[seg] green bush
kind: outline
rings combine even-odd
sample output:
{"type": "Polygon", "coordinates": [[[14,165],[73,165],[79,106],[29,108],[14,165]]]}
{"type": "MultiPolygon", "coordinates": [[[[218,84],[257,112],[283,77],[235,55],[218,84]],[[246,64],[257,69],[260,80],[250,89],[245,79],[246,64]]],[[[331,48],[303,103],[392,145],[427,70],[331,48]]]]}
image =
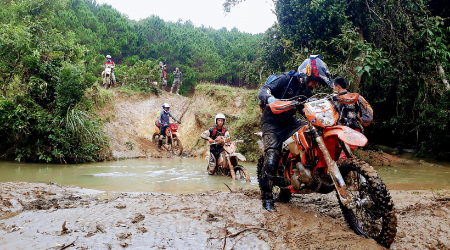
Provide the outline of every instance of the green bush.
{"type": "Polygon", "coordinates": [[[131,90],[140,92],[149,93],[160,94],[161,92],[158,85],[153,85],[153,82],[157,82],[160,81],[160,71],[158,70],[158,66],[156,62],[151,60],[143,61],[138,60],[133,66],[128,68],[124,67],[119,68],[116,72],[116,78],[120,77],[123,84],[123,88],[131,90]]]}

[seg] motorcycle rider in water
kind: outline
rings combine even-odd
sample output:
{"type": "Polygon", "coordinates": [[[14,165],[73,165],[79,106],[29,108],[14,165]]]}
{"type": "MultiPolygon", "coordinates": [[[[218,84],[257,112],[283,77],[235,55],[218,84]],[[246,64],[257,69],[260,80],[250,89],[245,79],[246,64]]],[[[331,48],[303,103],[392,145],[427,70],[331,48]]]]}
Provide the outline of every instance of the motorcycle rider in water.
{"type": "Polygon", "coordinates": [[[205,131],[201,134],[201,138],[209,141],[210,145],[210,151],[208,169],[208,174],[213,175],[216,165],[217,160],[222,152],[224,151],[222,141],[223,143],[225,138],[230,138],[230,136],[227,128],[223,127],[225,123],[226,119],[225,115],[220,113],[215,116],[215,122],[216,126],[212,127],[205,131]],[[219,144],[211,144],[215,142],[219,144]]]}
{"type": "MultiPolygon", "coordinates": [[[[111,73],[113,81],[113,84],[116,85],[116,79],[114,73],[115,64],[114,63],[111,59],[111,57],[112,56],[108,55],[107,54],[106,59],[107,60],[102,67],[105,68],[107,67],[105,66],[111,65],[111,73]]],[[[105,71],[103,71],[102,74],[102,78],[104,78],[105,71]]]]}
{"type": "Polygon", "coordinates": [[[301,95],[311,97],[313,94],[312,90],[316,87],[318,83],[333,88],[333,81],[327,65],[323,62],[321,55],[311,55],[310,58],[305,60],[299,67],[295,74],[293,70],[288,73],[283,74],[277,77],[271,82],[263,86],[260,91],[258,96],[262,111],[262,116],[261,120],[264,151],[264,164],[259,182],[260,184],[262,203],[263,207],[270,212],[275,210],[272,191],[274,178],[281,157],[282,143],[307,123],[304,121],[294,117],[297,110],[303,111],[300,109],[292,109],[279,114],[274,114],[268,106],[272,102],[290,98],[301,95]]]}
{"type": "Polygon", "coordinates": [[[179,124],[182,122],[177,119],[169,112],[170,106],[167,102],[162,105],[163,109],[159,114],[158,119],[161,125],[160,132],[159,142],[158,147],[158,152],[160,152],[161,151],[162,141],[165,136],[166,129],[169,127],[170,121],[169,116],[179,124]]]}

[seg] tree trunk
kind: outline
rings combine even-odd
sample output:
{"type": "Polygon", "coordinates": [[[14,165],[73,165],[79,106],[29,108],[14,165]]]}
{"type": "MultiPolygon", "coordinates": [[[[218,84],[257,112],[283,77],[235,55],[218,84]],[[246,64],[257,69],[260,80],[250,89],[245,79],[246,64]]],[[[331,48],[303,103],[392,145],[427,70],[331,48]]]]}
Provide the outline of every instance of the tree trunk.
{"type": "Polygon", "coordinates": [[[450,85],[448,81],[445,77],[445,72],[442,66],[439,64],[438,66],[439,74],[446,89],[446,90],[450,90],[450,85]]]}
{"type": "Polygon", "coordinates": [[[263,65],[259,70],[258,74],[259,72],[259,76],[261,82],[262,80],[262,74],[264,67],[263,65]]]}
{"type": "MultiPolygon", "coordinates": [[[[350,87],[352,92],[357,93],[358,91],[361,80],[361,76],[360,78],[357,73],[358,73],[355,69],[351,70],[355,77],[354,79],[354,83],[352,87],[350,87]]],[[[363,66],[363,63],[365,59],[366,55],[362,50],[359,55],[359,56],[361,60],[354,68],[358,67],[359,66],[363,66]]],[[[359,31],[360,29],[358,41],[364,41],[364,38],[360,28],[359,31]]]]}

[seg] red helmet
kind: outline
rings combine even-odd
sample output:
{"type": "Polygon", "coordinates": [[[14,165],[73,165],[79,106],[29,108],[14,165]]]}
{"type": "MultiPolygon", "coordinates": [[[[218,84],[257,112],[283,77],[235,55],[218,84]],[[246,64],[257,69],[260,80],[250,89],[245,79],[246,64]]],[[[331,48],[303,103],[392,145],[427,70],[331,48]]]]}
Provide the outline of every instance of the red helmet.
{"type": "Polygon", "coordinates": [[[298,68],[298,72],[300,77],[306,79],[308,83],[310,80],[314,80],[320,83],[325,86],[334,87],[333,81],[327,65],[322,61],[322,57],[319,55],[310,55],[310,58],[305,60],[298,68]]]}

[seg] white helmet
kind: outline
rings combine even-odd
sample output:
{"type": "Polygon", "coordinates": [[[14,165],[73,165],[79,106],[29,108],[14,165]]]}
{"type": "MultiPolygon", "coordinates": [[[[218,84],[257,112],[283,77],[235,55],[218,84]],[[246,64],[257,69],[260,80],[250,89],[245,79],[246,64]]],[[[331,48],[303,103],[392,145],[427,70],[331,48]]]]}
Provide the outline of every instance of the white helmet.
{"type": "Polygon", "coordinates": [[[226,118],[224,114],[220,113],[216,115],[215,118],[215,122],[217,125],[217,119],[223,119],[224,120],[224,124],[225,124],[226,118]]]}
{"type": "Polygon", "coordinates": [[[111,59],[111,56],[110,55],[106,55],[107,60],[108,59],[111,59]]]}
{"type": "Polygon", "coordinates": [[[168,107],[169,109],[170,107],[171,106],[167,103],[165,103],[161,106],[164,108],[168,107]]]}

